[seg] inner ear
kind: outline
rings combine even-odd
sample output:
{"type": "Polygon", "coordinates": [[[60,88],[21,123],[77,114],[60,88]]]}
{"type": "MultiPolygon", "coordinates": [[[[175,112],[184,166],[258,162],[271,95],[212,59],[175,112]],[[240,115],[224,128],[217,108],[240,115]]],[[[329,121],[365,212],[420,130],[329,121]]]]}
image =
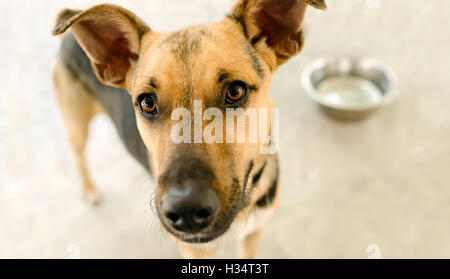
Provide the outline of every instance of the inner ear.
{"type": "Polygon", "coordinates": [[[81,30],[85,30],[87,36],[88,36],[94,39],[89,42],[87,42],[89,51],[92,58],[93,65],[96,69],[99,79],[107,81],[113,84],[119,84],[123,83],[127,73],[130,68],[130,60],[136,61],[138,58],[138,54],[132,51],[132,47],[124,32],[114,23],[110,22],[103,22],[92,20],[80,21],[81,30]]]}
{"type": "Polygon", "coordinates": [[[306,8],[306,4],[301,0],[284,0],[282,1],[270,0],[268,1],[263,1],[252,15],[257,26],[260,31],[259,37],[266,37],[266,44],[270,47],[280,56],[290,56],[296,54],[301,50],[304,41],[303,30],[303,25],[306,8]]]}
{"type": "Polygon", "coordinates": [[[265,37],[267,45],[273,49],[278,56],[286,56],[288,57],[297,53],[300,51],[303,45],[303,34],[302,29],[307,6],[306,2],[303,0],[264,0],[257,3],[255,9],[255,10],[250,16],[252,17],[260,32],[260,36],[265,37]]]}
{"type": "Polygon", "coordinates": [[[63,33],[70,27],[76,39],[86,53],[90,60],[95,73],[100,81],[108,85],[125,88],[127,85],[127,78],[131,72],[139,55],[140,51],[141,38],[150,29],[139,18],[129,11],[118,6],[106,4],[96,6],[84,11],[76,11],[68,9],[62,11],[58,14],[53,34],[56,35],[63,33]]]}
{"type": "Polygon", "coordinates": [[[283,63],[292,56],[300,52],[304,43],[304,34],[303,29],[305,16],[308,5],[321,9],[326,9],[325,0],[240,0],[235,6],[230,17],[241,24],[242,24],[245,34],[256,49],[261,54],[267,50],[271,53],[269,56],[274,54],[274,58],[268,58],[271,69],[283,63]],[[261,47],[262,40],[264,47],[261,47]]]}

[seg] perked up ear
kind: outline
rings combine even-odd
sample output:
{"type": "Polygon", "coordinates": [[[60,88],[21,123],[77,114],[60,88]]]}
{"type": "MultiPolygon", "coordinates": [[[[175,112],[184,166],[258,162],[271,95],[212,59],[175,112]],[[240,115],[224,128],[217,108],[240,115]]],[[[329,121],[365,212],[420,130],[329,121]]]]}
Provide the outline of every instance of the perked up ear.
{"type": "Polygon", "coordinates": [[[268,64],[273,68],[283,63],[288,59],[301,51],[304,43],[304,34],[303,29],[306,10],[308,5],[323,10],[328,9],[324,0],[240,0],[234,7],[230,17],[238,22],[242,25],[244,33],[248,39],[253,45],[257,51],[264,56],[275,56],[267,59],[275,61],[268,64]],[[273,52],[272,55],[267,54],[267,48],[273,52]]]}
{"type": "Polygon", "coordinates": [[[60,11],[57,17],[55,26],[53,30],[53,35],[58,35],[64,33],[69,27],[75,37],[90,59],[93,68],[99,80],[105,84],[123,88],[126,88],[127,78],[132,72],[140,53],[141,38],[150,29],[139,18],[129,11],[118,6],[107,4],[99,5],[84,11],[79,11],[67,9],[60,11]]]}

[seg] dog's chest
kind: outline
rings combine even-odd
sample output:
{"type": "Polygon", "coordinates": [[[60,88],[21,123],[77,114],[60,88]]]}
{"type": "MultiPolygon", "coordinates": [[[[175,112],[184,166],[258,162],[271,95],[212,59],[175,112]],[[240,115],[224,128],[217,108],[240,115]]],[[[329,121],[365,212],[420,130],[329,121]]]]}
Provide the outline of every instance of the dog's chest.
{"type": "Polygon", "coordinates": [[[234,222],[226,233],[211,242],[203,243],[187,244],[197,248],[204,249],[214,249],[215,247],[219,247],[231,241],[239,240],[240,241],[244,239],[248,235],[262,228],[266,225],[270,218],[274,215],[275,211],[275,207],[266,207],[262,208],[256,207],[246,216],[234,222]]]}
{"type": "Polygon", "coordinates": [[[272,207],[265,207],[263,208],[255,207],[255,209],[249,214],[247,218],[244,218],[233,225],[232,230],[235,231],[237,238],[241,240],[246,236],[262,228],[269,220],[273,215],[275,213],[275,209],[272,207]]]}

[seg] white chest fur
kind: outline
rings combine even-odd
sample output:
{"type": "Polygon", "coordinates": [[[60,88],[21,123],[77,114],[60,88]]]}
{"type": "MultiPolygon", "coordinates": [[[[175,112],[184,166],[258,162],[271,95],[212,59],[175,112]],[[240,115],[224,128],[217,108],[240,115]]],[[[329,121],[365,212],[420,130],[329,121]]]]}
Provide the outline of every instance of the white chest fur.
{"type": "Polygon", "coordinates": [[[200,249],[213,249],[226,243],[235,240],[242,240],[248,235],[262,228],[269,220],[273,216],[275,212],[275,207],[265,207],[263,208],[255,207],[247,216],[236,222],[232,224],[232,225],[225,234],[210,242],[205,243],[201,243],[189,244],[200,249]]]}
{"type": "Polygon", "coordinates": [[[269,220],[273,215],[275,211],[273,207],[261,208],[255,207],[255,209],[251,211],[248,217],[239,222],[235,223],[236,228],[232,227],[233,232],[235,229],[238,239],[241,240],[246,236],[262,228],[269,220]]]}

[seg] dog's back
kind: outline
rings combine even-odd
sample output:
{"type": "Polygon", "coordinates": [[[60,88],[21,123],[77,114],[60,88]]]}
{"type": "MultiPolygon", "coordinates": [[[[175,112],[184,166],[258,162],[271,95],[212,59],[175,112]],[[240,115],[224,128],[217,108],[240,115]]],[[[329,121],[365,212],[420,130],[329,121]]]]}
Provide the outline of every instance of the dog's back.
{"type": "MultiPolygon", "coordinates": [[[[101,106],[106,112],[112,120],[122,141],[124,142],[126,148],[141,165],[148,170],[148,158],[146,148],[139,134],[136,124],[135,114],[130,95],[125,90],[105,85],[99,82],[92,69],[89,59],[76,40],[70,32],[62,40],[58,57],[60,65],[67,69],[71,73],[73,79],[79,81],[85,88],[88,93],[92,95],[94,100],[99,102],[101,106]]],[[[78,92],[68,89],[71,84],[65,84],[58,90],[63,92],[56,92],[59,94],[83,94],[83,92],[78,92]],[[63,89],[67,86],[67,90],[63,89]]],[[[77,105],[75,104],[66,104],[69,105],[77,105]]]]}

